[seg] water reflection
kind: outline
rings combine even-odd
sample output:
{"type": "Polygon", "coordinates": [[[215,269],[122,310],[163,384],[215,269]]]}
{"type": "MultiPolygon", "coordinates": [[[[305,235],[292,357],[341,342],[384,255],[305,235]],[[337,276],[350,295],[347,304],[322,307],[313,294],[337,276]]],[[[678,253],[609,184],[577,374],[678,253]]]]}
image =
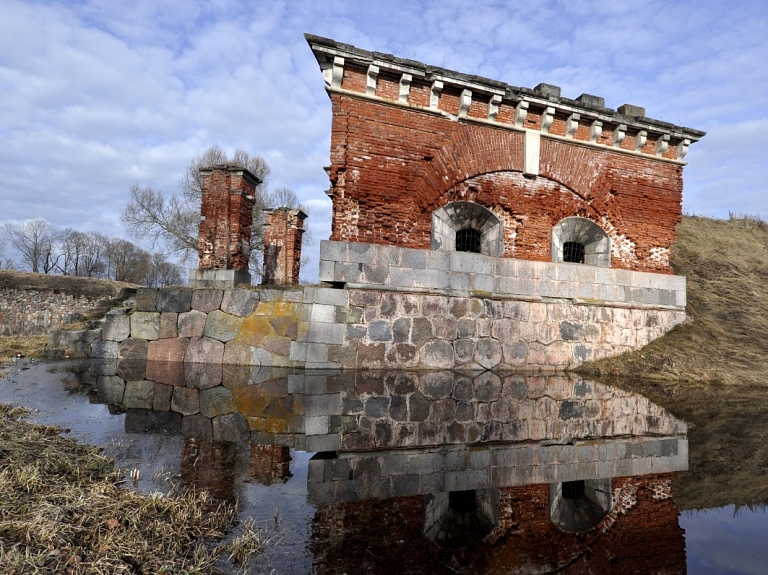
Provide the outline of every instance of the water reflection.
{"type": "Polygon", "coordinates": [[[235,471],[240,457],[250,479],[264,485],[290,481],[290,449],[316,453],[308,463],[307,499],[316,507],[310,546],[317,573],[388,572],[474,572],[655,573],[685,573],[685,543],[671,489],[674,473],[687,469],[688,447],[685,424],[642,396],[577,378],[438,372],[374,372],[310,373],[215,365],[92,362],[77,375],[82,385],[92,387],[98,400],[126,411],[125,428],[128,433],[164,433],[184,436],[181,464],[182,482],[209,490],[219,500],[235,499],[235,471]],[[251,444],[245,453],[237,444],[251,444]]]}

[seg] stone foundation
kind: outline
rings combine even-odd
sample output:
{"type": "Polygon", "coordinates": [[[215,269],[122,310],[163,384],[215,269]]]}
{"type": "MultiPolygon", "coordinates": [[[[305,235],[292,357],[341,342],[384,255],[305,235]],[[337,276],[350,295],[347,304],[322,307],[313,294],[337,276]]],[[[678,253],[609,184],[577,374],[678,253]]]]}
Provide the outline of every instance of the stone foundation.
{"type": "Polygon", "coordinates": [[[324,287],[293,287],[286,289],[202,289],[184,288],[140,289],[133,313],[118,310],[107,315],[101,340],[92,345],[92,357],[329,369],[379,368],[556,371],[642,347],[685,320],[685,281],[682,277],[563,263],[533,262],[454,252],[420,250],[357,243],[323,242],[321,256],[321,279],[343,289],[324,287]]]}

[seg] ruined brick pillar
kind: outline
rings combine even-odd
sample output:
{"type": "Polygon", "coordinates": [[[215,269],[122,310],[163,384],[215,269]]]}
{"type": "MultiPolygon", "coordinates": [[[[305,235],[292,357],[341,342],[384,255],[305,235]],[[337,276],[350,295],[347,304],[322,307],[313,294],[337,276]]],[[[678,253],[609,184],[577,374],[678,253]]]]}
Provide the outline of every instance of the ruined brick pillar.
{"type": "Polygon", "coordinates": [[[190,284],[214,287],[231,287],[236,283],[250,284],[251,279],[249,273],[250,243],[253,220],[253,209],[256,187],[262,182],[248,170],[238,166],[226,165],[218,165],[200,169],[202,184],[201,218],[199,236],[199,268],[190,272],[190,284]]]}
{"type": "Polygon", "coordinates": [[[302,236],[304,231],[303,225],[307,215],[299,209],[283,208],[265,210],[264,239],[264,266],[262,284],[267,285],[276,285],[299,284],[302,236]]]}

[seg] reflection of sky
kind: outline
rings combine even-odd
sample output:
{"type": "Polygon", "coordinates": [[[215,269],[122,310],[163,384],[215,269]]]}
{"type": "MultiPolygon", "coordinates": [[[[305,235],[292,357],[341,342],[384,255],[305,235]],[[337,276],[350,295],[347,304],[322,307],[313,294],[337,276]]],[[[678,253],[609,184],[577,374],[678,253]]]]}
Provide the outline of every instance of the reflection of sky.
{"type": "Polygon", "coordinates": [[[705,574],[764,574],[768,572],[768,548],[762,535],[768,532],[768,514],[764,508],[754,511],[743,508],[736,513],[733,505],[711,510],[682,512],[679,523],[685,531],[688,575],[705,574]]]}

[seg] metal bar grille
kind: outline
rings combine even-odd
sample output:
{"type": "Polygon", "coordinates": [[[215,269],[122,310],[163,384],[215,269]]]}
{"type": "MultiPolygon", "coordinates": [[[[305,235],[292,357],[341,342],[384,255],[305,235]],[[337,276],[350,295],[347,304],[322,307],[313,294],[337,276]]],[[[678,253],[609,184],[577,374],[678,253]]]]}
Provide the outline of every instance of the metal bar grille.
{"type": "Polygon", "coordinates": [[[564,242],[563,247],[563,261],[566,262],[584,264],[585,250],[584,245],[578,242],[564,242]]]}
{"type": "Polygon", "coordinates": [[[468,228],[457,231],[455,240],[456,244],[456,251],[476,253],[480,253],[481,237],[480,231],[472,228],[468,228]]]}

